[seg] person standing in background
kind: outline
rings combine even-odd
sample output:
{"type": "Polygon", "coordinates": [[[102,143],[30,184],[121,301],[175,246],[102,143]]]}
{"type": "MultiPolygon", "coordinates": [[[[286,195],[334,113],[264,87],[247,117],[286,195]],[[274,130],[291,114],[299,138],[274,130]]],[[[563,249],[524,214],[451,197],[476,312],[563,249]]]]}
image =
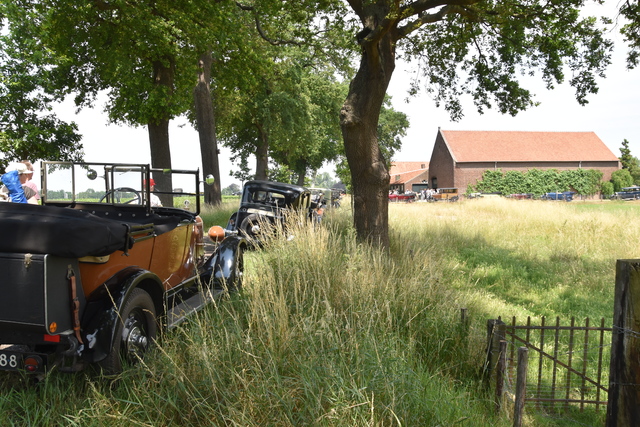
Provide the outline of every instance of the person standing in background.
{"type": "Polygon", "coordinates": [[[27,167],[27,168],[30,172],[31,173],[26,175],[27,179],[25,183],[23,185],[32,189],[35,193],[35,199],[39,204],[40,198],[40,196],[39,191],[36,184],[33,180],[33,173],[34,169],[32,164],[29,160],[24,160],[20,163],[24,163],[27,167]]]}

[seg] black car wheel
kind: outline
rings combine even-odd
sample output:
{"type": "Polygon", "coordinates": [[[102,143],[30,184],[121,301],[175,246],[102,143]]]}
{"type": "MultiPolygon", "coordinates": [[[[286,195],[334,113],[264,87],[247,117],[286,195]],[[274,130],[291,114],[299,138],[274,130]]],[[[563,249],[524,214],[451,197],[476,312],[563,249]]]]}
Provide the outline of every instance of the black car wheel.
{"type": "Polygon", "coordinates": [[[239,227],[240,232],[249,239],[253,239],[257,238],[260,232],[259,216],[256,214],[250,214],[243,220],[239,227]]]}
{"type": "Polygon", "coordinates": [[[100,364],[105,373],[111,375],[120,373],[124,364],[133,364],[141,359],[155,341],[157,334],[156,310],[150,295],[142,289],[136,287],[125,301],[119,314],[118,321],[116,322],[113,345],[109,354],[100,364]]]}

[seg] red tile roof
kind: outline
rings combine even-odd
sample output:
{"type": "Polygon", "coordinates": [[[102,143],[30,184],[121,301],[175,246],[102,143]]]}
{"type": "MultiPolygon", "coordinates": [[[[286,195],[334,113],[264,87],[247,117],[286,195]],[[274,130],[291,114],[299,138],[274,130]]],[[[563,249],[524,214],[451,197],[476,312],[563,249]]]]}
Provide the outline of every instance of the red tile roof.
{"type": "Polygon", "coordinates": [[[453,157],[456,162],[510,162],[557,161],[617,161],[618,159],[611,151],[597,136],[594,132],[536,132],[514,131],[450,131],[440,130],[453,157]]]}
{"type": "Polygon", "coordinates": [[[407,172],[418,171],[422,172],[428,169],[429,163],[428,161],[417,161],[413,162],[392,162],[390,167],[389,174],[392,176],[405,173],[407,172]]]}
{"type": "Polygon", "coordinates": [[[390,184],[397,184],[406,183],[413,179],[421,174],[426,173],[428,169],[426,169],[411,171],[399,174],[390,175],[390,184]]]}

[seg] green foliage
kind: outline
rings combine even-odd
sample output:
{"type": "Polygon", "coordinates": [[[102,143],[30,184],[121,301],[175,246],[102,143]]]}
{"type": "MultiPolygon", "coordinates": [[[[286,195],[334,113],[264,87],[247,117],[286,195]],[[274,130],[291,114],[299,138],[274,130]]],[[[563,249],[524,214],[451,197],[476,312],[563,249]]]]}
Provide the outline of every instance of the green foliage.
{"type": "Polygon", "coordinates": [[[530,193],[537,196],[550,192],[561,191],[575,191],[580,194],[589,196],[596,194],[599,190],[603,174],[597,170],[578,169],[574,170],[560,171],[553,169],[547,170],[531,169],[525,172],[515,171],[502,172],[499,168],[498,170],[486,170],[474,188],[476,192],[491,193],[500,193],[504,195],[523,193],[530,193]]]}
{"type": "Polygon", "coordinates": [[[620,169],[612,173],[611,180],[613,184],[615,192],[619,192],[622,188],[627,187],[633,185],[633,177],[628,169],[620,169]]]}
{"type": "Polygon", "coordinates": [[[627,22],[622,26],[620,32],[625,37],[625,41],[629,43],[629,49],[627,57],[627,66],[631,69],[636,67],[640,58],[640,3],[636,0],[628,0],[630,1],[620,2],[620,15],[626,18],[627,22]]]}
{"type": "Polygon", "coordinates": [[[620,149],[621,155],[619,159],[622,165],[622,168],[629,170],[635,184],[640,184],[640,163],[639,159],[633,156],[629,147],[629,142],[625,139],[622,144],[622,146],[620,149]]]}
{"type": "Polygon", "coordinates": [[[313,187],[328,188],[333,188],[337,182],[336,182],[329,172],[324,172],[323,173],[317,174],[314,179],[311,186],[313,187]]]}
{"type": "Polygon", "coordinates": [[[606,181],[601,183],[601,192],[603,196],[610,196],[614,194],[614,185],[611,181],[606,181]]]}
{"type": "Polygon", "coordinates": [[[63,122],[50,112],[52,104],[64,96],[65,89],[56,84],[59,75],[56,68],[52,64],[59,66],[64,63],[64,58],[57,56],[43,45],[41,28],[28,12],[14,3],[2,1],[0,5],[0,17],[5,18],[3,31],[0,35],[0,103],[3,107],[0,111],[0,169],[4,170],[5,164],[11,161],[29,160],[33,162],[39,160],[81,160],[83,155],[81,140],[76,124],[63,122]]]}

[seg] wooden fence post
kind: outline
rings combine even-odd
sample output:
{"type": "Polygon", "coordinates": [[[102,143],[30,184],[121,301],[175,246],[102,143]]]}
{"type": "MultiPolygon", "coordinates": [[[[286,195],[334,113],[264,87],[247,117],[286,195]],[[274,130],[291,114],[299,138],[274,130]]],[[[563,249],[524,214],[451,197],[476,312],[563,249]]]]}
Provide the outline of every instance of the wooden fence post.
{"type": "Polygon", "coordinates": [[[612,340],[606,426],[613,427],[640,426],[640,420],[640,260],[618,260],[616,266],[616,275],[612,340]]]}
{"type": "Polygon", "coordinates": [[[513,427],[521,427],[522,425],[525,402],[528,362],[528,347],[520,347],[518,350],[518,357],[517,372],[515,396],[514,409],[514,420],[513,427]]]}
{"type": "Polygon", "coordinates": [[[487,357],[485,363],[484,376],[485,386],[489,389],[495,380],[496,369],[500,352],[500,341],[505,340],[506,326],[504,322],[498,319],[490,319],[487,323],[487,357]]]}
{"type": "Polygon", "coordinates": [[[498,413],[502,407],[503,400],[505,378],[506,364],[507,342],[506,340],[501,340],[500,342],[498,358],[496,370],[496,389],[495,393],[496,401],[496,413],[498,413]]]}

